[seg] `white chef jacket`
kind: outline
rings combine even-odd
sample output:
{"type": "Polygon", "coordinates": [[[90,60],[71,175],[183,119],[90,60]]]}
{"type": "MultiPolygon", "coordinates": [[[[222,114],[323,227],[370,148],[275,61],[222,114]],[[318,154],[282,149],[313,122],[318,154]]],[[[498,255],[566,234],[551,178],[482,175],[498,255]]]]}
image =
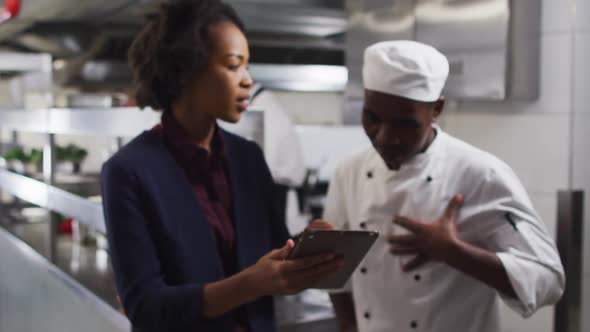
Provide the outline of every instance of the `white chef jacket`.
{"type": "Polygon", "coordinates": [[[296,187],[301,186],[304,180],[306,172],[305,162],[300,142],[294,126],[287,112],[273,93],[267,90],[263,90],[253,100],[251,106],[260,109],[264,111],[264,150],[265,158],[270,169],[273,179],[277,183],[292,187],[296,187]]]}
{"type": "Polygon", "coordinates": [[[373,147],[339,165],[329,189],[324,218],[342,229],[379,231],[380,236],[343,291],[352,291],[355,304],[356,316],[360,332],[410,331],[447,332],[501,332],[499,316],[500,297],[512,308],[524,316],[530,316],[541,306],[555,304],[563,293],[565,282],[564,271],[554,243],[547,232],[522,185],[509,166],[490,154],[450,136],[437,127],[437,136],[425,153],[419,154],[397,171],[390,171],[373,147]],[[390,255],[386,236],[405,232],[392,222],[394,216],[399,215],[425,222],[433,222],[440,218],[452,197],[461,192],[465,198],[458,222],[460,237],[467,242],[496,253],[505,268],[518,299],[505,298],[492,288],[440,262],[432,262],[410,273],[403,272],[401,266],[411,258],[390,255]]]}

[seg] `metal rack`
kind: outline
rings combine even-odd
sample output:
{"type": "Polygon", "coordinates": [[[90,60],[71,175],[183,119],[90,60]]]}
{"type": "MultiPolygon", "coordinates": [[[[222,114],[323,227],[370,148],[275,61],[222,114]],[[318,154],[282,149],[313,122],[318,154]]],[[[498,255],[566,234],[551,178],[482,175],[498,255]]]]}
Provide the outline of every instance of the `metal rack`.
{"type": "Polygon", "coordinates": [[[4,191],[9,193],[21,199],[39,206],[71,217],[102,232],[105,232],[103,213],[101,205],[93,202],[83,197],[78,196],[57,187],[4,169],[0,169],[0,188],[4,191]]]}
{"type": "MultiPolygon", "coordinates": [[[[78,221],[99,231],[105,232],[103,213],[101,205],[86,198],[71,193],[63,189],[56,180],[55,164],[55,134],[64,134],[112,136],[120,147],[123,137],[132,137],[159,122],[160,114],[151,110],[142,111],[137,108],[121,108],[119,109],[47,109],[31,111],[17,110],[0,111],[0,127],[8,130],[40,133],[47,134],[47,142],[44,148],[43,167],[43,181],[27,177],[4,169],[0,169],[0,190],[7,192],[23,200],[58,213],[73,217],[78,221]]],[[[50,222],[50,226],[46,240],[50,260],[54,260],[56,249],[57,218],[53,216],[50,222]]]]}
{"type": "MultiPolygon", "coordinates": [[[[133,137],[159,123],[161,113],[148,109],[142,110],[136,107],[124,108],[93,108],[75,109],[55,108],[30,111],[20,110],[10,110],[0,111],[0,128],[15,131],[47,134],[47,142],[44,148],[43,167],[43,178],[35,179],[4,169],[0,169],[0,190],[11,194],[18,198],[55,212],[69,216],[82,223],[104,233],[105,227],[102,208],[100,204],[67,191],[56,177],[54,152],[55,146],[55,135],[76,135],[109,136],[113,138],[117,146],[121,148],[124,137],[133,137]]],[[[249,117],[237,125],[221,124],[225,129],[236,132],[248,137],[252,128],[262,123],[262,113],[254,109],[254,112],[248,112],[249,117]]],[[[52,258],[55,252],[56,239],[55,237],[57,220],[52,220],[47,237],[48,255],[52,258]]],[[[259,141],[258,137],[249,137],[254,140],[259,141]]]]}
{"type": "MultiPolygon", "coordinates": [[[[122,146],[122,137],[133,137],[145,130],[152,127],[160,121],[161,114],[152,110],[141,110],[137,108],[113,108],[108,109],[51,109],[32,111],[13,110],[9,111],[0,111],[0,127],[12,130],[50,134],[111,136],[122,146]]],[[[0,168],[0,189],[24,200],[56,212],[73,217],[78,221],[104,232],[105,229],[101,206],[97,203],[63,190],[55,178],[55,163],[54,159],[44,160],[44,177],[52,180],[40,181],[0,168]],[[46,167],[45,162],[50,164],[46,167]]],[[[247,130],[247,120],[243,126],[233,125],[222,125],[233,131],[247,130]]],[[[252,112],[254,116],[250,119],[261,122],[260,113],[252,112]]],[[[54,143],[49,147],[53,149],[54,143]]]]}
{"type": "Polygon", "coordinates": [[[160,119],[160,113],[150,110],[142,110],[138,108],[78,109],[61,109],[54,108],[34,111],[10,110],[0,112],[0,126],[7,129],[30,132],[53,134],[89,135],[120,137],[132,137],[158,123],[160,119]]]}
{"type": "MultiPolygon", "coordinates": [[[[0,168],[0,189],[25,201],[70,217],[101,232],[105,232],[105,224],[101,204],[64,190],[63,180],[55,172],[55,161],[51,152],[55,146],[54,135],[63,134],[111,136],[122,146],[122,137],[133,137],[145,130],[152,127],[160,121],[160,113],[150,110],[141,110],[137,108],[112,108],[108,109],[48,109],[32,111],[14,110],[0,111],[0,128],[14,130],[48,134],[48,140],[49,158],[44,152],[44,174],[42,178],[35,179],[0,168]]],[[[282,311],[292,316],[295,310],[297,317],[280,317],[280,330],[285,331],[335,330],[335,323],[330,309],[304,299],[295,300],[279,299],[278,305],[282,311]]],[[[219,123],[225,129],[262,143],[263,135],[254,129],[262,125],[264,115],[258,110],[247,112],[248,118],[244,118],[238,125],[219,123]]],[[[50,255],[55,255],[56,245],[56,222],[54,218],[47,237],[50,260],[55,259],[50,255]]]]}

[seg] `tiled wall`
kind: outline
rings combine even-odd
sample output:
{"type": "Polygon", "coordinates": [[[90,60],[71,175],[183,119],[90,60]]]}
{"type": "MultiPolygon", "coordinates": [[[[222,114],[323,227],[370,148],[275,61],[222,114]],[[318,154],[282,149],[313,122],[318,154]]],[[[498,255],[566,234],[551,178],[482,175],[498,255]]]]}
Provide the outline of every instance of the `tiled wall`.
{"type": "Polygon", "coordinates": [[[287,92],[275,91],[275,94],[291,117],[294,122],[298,124],[334,125],[342,122],[342,117],[341,112],[344,100],[342,94],[334,93],[316,93],[294,92],[287,92]]]}
{"type": "MultiPolygon", "coordinates": [[[[572,187],[585,189],[590,194],[590,158],[585,144],[590,139],[590,111],[586,106],[586,96],[590,94],[590,23],[586,21],[590,16],[590,0],[543,0],[543,15],[541,33],[541,82],[540,99],[534,102],[459,103],[449,109],[443,120],[446,130],[459,137],[498,156],[512,166],[523,182],[541,216],[551,232],[555,235],[557,209],[556,194],[558,190],[572,187]]],[[[529,319],[524,320],[506,310],[504,317],[506,332],[528,331],[553,332],[553,308],[545,308],[529,319]]],[[[590,291],[587,286],[582,317],[586,320],[581,331],[590,331],[590,295],[590,291]]],[[[590,266],[586,266],[585,283],[590,286],[590,266]]],[[[590,218],[586,219],[586,238],[590,240],[590,218]]],[[[590,246],[586,247],[586,257],[590,257],[590,246]]]]}
{"type": "Polygon", "coordinates": [[[583,282],[583,308],[582,312],[583,324],[581,331],[590,331],[590,259],[590,204],[590,106],[589,102],[590,97],[590,0],[577,0],[576,9],[576,16],[573,29],[574,51],[573,55],[575,71],[574,73],[573,108],[572,118],[573,122],[573,147],[572,180],[574,188],[583,189],[586,195],[585,212],[585,225],[584,250],[585,264],[583,282]]]}

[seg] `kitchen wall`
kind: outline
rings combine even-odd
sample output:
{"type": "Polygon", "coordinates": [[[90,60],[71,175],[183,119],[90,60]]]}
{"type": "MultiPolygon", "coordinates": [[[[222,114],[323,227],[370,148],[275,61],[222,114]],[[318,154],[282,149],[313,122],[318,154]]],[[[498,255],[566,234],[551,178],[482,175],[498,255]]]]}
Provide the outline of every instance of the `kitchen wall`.
{"type": "MultiPolygon", "coordinates": [[[[541,216],[551,232],[555,234],[557,209],[556,192],[563,189],[581,188],[590,194],[590,161],[585,144],[590,138],[587,128],[590,123],[590,112],[585,106],[584,97],[590,88],[590,24],[586,21],[590,14],[590,0],[543,0],[543,15],[541,31],[541,79],[540,99],[534,102],[513,102],[491,103],[461,102],[450,108],[443,120],[447,131],[475,145],[493,153],[511,165],[522,180],[541,216]]],[[[506,315],[507,331],[552,331],[552,310],[546,309],[526,321],[510,313],[506,315]]],[[[590,287],[585,287],[582,315],[584,321],[581,331],[590,331],[590,287]]],[[[586,213],[585,244],[590,240],[590,219],[586,213]]],[[[584,284],[590,286],[590,263],[584,270],[584,284]]],[[[586,246],[585,257],[590,257],[590,246],[586,246]]],[[[586,209],[590,206],[587,197],[586,209]]]]}
{"type": "Polygon", "coordinates": [[[584,190],[586,195],[585,206],[585,222],[584,251],[585,263],[583,275],[583,305],[582,316],[584,320],[581,331],[590,331],[590,211],[590,155],[589,151],[590,133],[590,109],[586,101],[590,91],[590,21],[590,0],[576,0],[576,16],[572,21],[571,34],[574,47],[572,56],[574,67],[572,97],[572,155],[571,180],[573,188],[584,190]]]}
{"type": "Polygon", "coordinates": [[[342,120],[342,116],[341,111],[343,107],[344,99],[343,95],[339,93],[312,92],[296,92],[274,91],[274,93],[290,116],[293,121],[298,124],[331,125],[341,124],[342,120]]]}

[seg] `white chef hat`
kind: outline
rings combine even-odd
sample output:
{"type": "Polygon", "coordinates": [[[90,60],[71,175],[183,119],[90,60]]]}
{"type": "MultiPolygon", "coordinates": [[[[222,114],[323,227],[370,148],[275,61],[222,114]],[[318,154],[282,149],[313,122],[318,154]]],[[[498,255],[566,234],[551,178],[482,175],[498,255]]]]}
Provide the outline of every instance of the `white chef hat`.
{"type": "Polygon", "coordinates": [[[363,76],[364,88],[370,90],[398,96],[418,101],[431,102],[439,99],[449,73],[449,64],[447,58],[433,47],[414,41],[386,41],[371,45],[364,52],[363,76]]]}

